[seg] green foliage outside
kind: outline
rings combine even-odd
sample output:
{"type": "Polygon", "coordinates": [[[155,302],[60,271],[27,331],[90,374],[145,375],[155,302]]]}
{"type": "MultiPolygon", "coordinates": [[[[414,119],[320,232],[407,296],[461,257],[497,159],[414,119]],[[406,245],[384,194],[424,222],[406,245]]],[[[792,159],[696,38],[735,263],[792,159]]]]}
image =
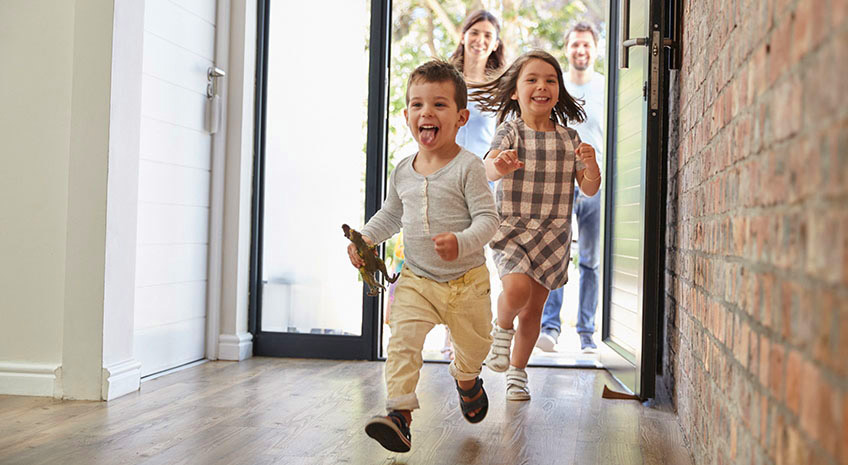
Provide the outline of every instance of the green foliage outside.
{"type": "MultiPolygon", "coordinates": [[[[415,67],[432,57],[449,58],[458,45],[462,24],[466,16],[477,9],[485,8],[501,20],[501,38],[504,42],[507,64],[528,50],[539,49],[547,51],[558,59],[563,69],[567,69],[564,35],[570,26],[581,20],[595,24],[600,32],[599,52],[603,54],[606,34],[604,2],[600,0],[500,1],[458,0],[441,1],[431,0],[394,0],[392,4],[391,55],[389,87],[389,142],[388,146],[389,174],[394,167],[395,161],[414,153],[415,146],[404,120],[406,78],[415,67]]],[[[605,59],[600,55],[595,66],[597,71],[603,73],[605,59]]]]}

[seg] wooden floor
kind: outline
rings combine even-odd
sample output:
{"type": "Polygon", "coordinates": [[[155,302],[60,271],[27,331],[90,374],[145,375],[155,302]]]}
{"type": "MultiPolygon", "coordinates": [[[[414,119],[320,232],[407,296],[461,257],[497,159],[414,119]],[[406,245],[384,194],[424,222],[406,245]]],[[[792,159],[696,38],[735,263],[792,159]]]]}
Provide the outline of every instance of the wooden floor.
{"type": "Polygon", "coordinates": [[[675,417],[667,408],[651,408],[634,401],[601,399],[600,393],[605,383],[613,384],[604,370],[529,368],[531,402],[505,402],[503,376],[484,369],[483,376],[491,403],[488,417],[478,425],[468,424],[461,416],[453,383],[444,364],[425,364],[418,388],[421,410],[416,411],[412,425],[413,451],[402,455],[386,451],[364,433],[363,426],[371,415],[383,412],[385,396],[381,362],[348,362],[293,359],[256,358],[240,362],[210,362],[143,383],[141,391],[109,402],[57,401],[49,398],[0,396],[0,464],[254,464],[328,465],[333,464],[533,464],[692,464],[675,417]]]}

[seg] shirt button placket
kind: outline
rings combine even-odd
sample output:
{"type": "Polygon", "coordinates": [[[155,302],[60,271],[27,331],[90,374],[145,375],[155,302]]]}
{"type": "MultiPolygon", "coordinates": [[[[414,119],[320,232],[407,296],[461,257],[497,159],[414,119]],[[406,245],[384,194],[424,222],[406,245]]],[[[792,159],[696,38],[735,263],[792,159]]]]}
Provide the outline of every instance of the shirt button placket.
{"type": "Polygon", "coordinates": [[[430,229],[428,213],[429,208],[428,189],[428,180],[425,178],[422,184],[422,189],[421,193],[422,201],[422,214],[424,229],[426,234],[430,235],[430,229]]]}

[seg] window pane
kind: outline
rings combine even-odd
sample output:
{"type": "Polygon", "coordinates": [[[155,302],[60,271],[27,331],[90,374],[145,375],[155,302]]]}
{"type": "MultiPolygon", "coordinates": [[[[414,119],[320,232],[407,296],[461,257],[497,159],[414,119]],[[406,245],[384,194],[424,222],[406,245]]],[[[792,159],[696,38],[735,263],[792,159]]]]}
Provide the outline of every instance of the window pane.
{"type": "Polygon", "coordinates": [[[342,233],[342,222],[358,229],[364,222],[365,160],[368,84],[370,1],[331,0],[319,3],[301,2],[271,2],[269,19],[267,109],[264,186],[262,331],[360,335],[362,324],[362,284],[346,253],[347,240],[342,233]]]}

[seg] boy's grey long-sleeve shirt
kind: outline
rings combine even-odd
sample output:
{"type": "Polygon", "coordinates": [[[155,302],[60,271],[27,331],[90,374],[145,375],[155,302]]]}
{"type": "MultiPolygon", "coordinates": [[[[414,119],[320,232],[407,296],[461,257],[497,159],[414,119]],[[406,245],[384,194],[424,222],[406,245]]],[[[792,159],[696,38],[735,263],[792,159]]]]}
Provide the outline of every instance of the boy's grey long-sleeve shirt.
{"type": "Polygon", "coordinates": [[[361,232],[376,244],[383,242],[403,229],[403,237],[405,264],[414,274],[442,282],[450,281],[461,276],[471,269],[485,263],[483,247],[493,236],[497,230],[499,223],[492,192],[488,184],[482,160],[462,147],[457,156],[446,165],[428,176],[423,176],[414,170],[413,163],[416,155],[405,158],[398,163],[390,178],[388,194],[383,206],[367,223],[361,232]],[[458,243],[458,258],[452,261],[444,261],[436,252],[433,237],[444,232],[454,232],[458,243]]]}

